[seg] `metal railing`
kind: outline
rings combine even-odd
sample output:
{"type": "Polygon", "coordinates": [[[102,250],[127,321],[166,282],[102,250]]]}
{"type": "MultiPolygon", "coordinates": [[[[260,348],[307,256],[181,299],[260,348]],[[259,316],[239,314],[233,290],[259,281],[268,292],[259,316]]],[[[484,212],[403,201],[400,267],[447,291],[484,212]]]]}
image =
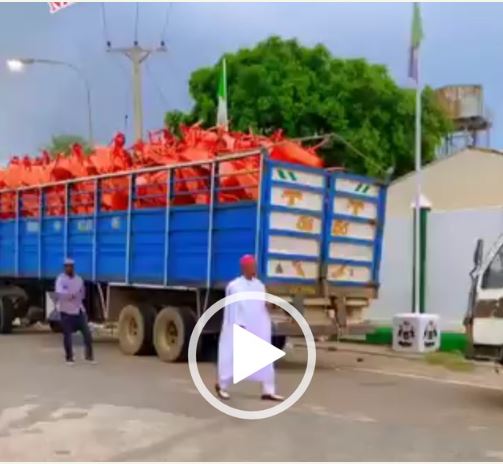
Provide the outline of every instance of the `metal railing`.
{"type": "Polygon", "coordinates": [[[208,208],[208,250],[206,276],[206,286],[208,291],[212,284],[214,216],[216,206],[241,201],[254,201],[258,202],[255,236],[255,255],[259,253],[259,243],[261,226],[260,215],[265,152],[260,150],[218,157],[212,160],[198,161],[151,167],[53,182],[40,185],[0,190],[0,221],[14,221],[14,268],[15,276],[20,276],[20,225],[22,220],[37,224],[37,238],[38,250],[37,275],[43,278],[43,247],[44,219],[63,219],[63,254],[69,256],[69,223],[72,218],[90,219],[92,227],[92,280],[97,281],[98,220],[103,213],[125,213],[127,220],[126,232],[124,284],[131,284],[132,228],[132,219],[135,212],[156,208],[165,208],[164,239],[164,264],[162,280],[165,287],[169,282],[169,247],[171,212],[178,206],[201,205],[208,208]],[[235,168],[230,172],[220,172],[223,165],[257,157],[252,167],[235,168]]]}

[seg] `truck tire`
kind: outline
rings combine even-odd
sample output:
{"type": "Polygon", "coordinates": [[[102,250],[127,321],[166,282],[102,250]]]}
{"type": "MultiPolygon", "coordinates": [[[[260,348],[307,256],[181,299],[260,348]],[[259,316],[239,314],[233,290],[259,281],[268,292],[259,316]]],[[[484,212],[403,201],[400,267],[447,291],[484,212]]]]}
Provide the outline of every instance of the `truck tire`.
{"type": "Polygon", "coordinates": [[[187,360],[189,342],[191,334],[196,322],[194,314],[190,308],[164,307],[158,314],[155,320],[153,333],[155,350],[159,358],[164,362],[182,362],[187,360]]]}
{"type": "Polygon", "coordinates": [[[126,306],[120,311],[118,323],[118,335],[120,348],[123,353],[129,355],[143,355],[152,354],[153,349],[152,338],[153,328],[156,312],[154,308],[147,304],[131,304],[126,306]]]}
{"type": "Polygon", "coordinates": [[[13,326],[12,324],[15,318],[14,307],[12,300],[8,297],[4,295],[5,296],[0,296],[0,334],[11,334],[13,326]]]}
{"type": "Polygon", "coordinates": [[[13,320],[16,318],[24,318],[29,308],[29,298],[27,292],[22,288],[17,286],[9,285],[11,286],[0,287],[0,298],[6,297],[11,300],[11,304],[13,313],[13,320]]]}

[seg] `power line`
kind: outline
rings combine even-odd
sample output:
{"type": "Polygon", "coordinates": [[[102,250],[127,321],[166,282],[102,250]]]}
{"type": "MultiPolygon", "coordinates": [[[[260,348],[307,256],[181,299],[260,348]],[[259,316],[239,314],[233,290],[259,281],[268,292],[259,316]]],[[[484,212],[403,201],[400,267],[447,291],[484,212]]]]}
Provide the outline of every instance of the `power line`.
{"type": "Polygon", "coordinates": [[[136,9],[135,28],[135,38],[134,45],[137,46],[138,46],[138,37],[139,19],[139,2],[137,2],[136,5],[136,9]]]}
{"type": "Polygon", "coordinates": [[[169,105],[169,101],[161,86],[155,77],[149,66],[147,62],[146,61],[145,66],[146,70],[149,77],[154,84],[163,102],[167,109],[169,105]]]}
{"type": "Polygon", "coordinates": [[[169,3],[166,7],[166,12],[164,25],[161,34],[160,42],[163,47],[164,45],[167,37],[166,36],[171,16],[171,10],[173,6],[173,3],[169,3]]]}
{"type": "Polygon", "coordinates": [[[124,81],[125,85],[124,102],[124,133],[128,132],[127,131],[129,117],[130,107],[130,98],[132,94],[132,88],[130,80],[129,72],[126,68],[123,62],[112,59],[112,61],[117,67],[126,77],[124,81]]]}
{"type": "Polygon", "coordinates": [[[106,44],[109,49],[111,47],[111,43],[110,38],[108,31],[108,26],[107,22],[106,11],[105,2],[102,2],[101,5],[102,18],[103,28],[103,33],[106,44]]]}

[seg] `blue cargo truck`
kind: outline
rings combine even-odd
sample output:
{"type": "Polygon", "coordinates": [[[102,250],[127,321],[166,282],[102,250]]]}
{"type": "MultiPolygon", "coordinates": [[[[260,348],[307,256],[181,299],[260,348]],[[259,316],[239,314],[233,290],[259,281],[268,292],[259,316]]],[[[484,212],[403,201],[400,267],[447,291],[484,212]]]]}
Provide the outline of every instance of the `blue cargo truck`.
{"type": "MultiPolygon", "coordinates": [[[[302,312],[316,336],[341,334],[365,328],[363,315],[371,300],[377,297],[387,187],[378,180],[342,172],[311,168],[270,160],[266,150],[221,157],[211,161],[165,166],[0,192],[0,205],[8,198],[15,203],[14,214],[0,220],[0,333],[9,333],[18,320],[28,324],[48,317],[51,307],[50,293],[65,257],[73,257],[78,272],[86,281],[87,291],[86,304],[90,319],[99,323],[116,326],[120,348],[126,354],[135,355],[155,351],[162,360],[172,362],[186,359],[188,341],[195,322],[207,308],[224,296],[225,285],[239,274],[239,257],[253,253],[257,258],[260,276],[269,292],[285,298],[302,312]],[[187,182],[180,173],[189,166],[205,173],[206,197],[204,204],[176,205],[177,182],[187,182]],[[256,170],[238,174],[255,179],[255,186],[223,183],[222,165],[250,156],[260,159],[256,170]],[[140,195],[139,180],[153,173],[165,173],[163,186],[164,206],[149,206],[140,195]],[[110,192],[114,181],[126,182],[127,207],[114,211],[106,210],[102,201],[110,192]],[[243,188],[250,193],[254,188],[256,201],[221,201],[224,195],[243,188]],[[50,210],[49,199],[57,189],[64,194],[64,212],[56,215],[50,210]],[[37,213],[26,214],[29,202],[33,209],[33,198],[37,199],[37,213]],[[87,202],[87,213],[74,213],[82,202],[87,202]],[[93,185],[92,194],[82,195],[84,185],[93,185]]],[[[300,335],[300,330],[284,312],[273,310],[274,341],[280,347],[288,336],[300,335]]],[[[219,320],[207,325],[202,347],[211,345],[218,338],[219,320]]],[[[189,190],[190,195],[203,193],[189,190]]]]}

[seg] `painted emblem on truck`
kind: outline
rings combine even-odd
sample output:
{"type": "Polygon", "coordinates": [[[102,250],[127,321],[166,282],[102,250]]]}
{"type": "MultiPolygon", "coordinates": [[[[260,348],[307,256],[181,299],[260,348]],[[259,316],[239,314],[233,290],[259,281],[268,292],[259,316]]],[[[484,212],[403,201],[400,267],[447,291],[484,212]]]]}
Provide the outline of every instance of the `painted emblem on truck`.
{"type": "Polygon", "coordinates": [[[354,199],[349,199],[347,208],[354,216],[358,216],[360,213],[365,207],[365,205],[363,201],[354,199]]]}
{"type": "Polygon", "coordinates": [[[367,184],[363,184],[361,183],[359,184],[358,184],[355,190],[358,193],[363,194],[367,194],[371,186],[367,184]]]}
{"type": "Polygon", "coordinates": [[[121,228],[120,227],[121,222],[119,217],[113,217],[111,220],[111,228],[116,230],[121,228]]]}
{"type": "Polygon", "coordinates": [[[305,278],[305,272],[303,268],[302,262],[298,262],[298,261],[292,263],[295,270],[297,274],[297,276],[305,278]]]}
{"type": "Polygon", "coordinates": [[[309,216],[299,216],[298,220],[296,225],[298,230],[304,232],[312,232],[314,228],[314,218],[309,216]]]}
{"type": "Polygon", "coordinates": [[[288,170],[278,169],[278,174],[281,180],[287,181],[289,180],[295,182],[297,181],[297,176],[295,172],[288,170]]]}
{"type": "Polygon", "coordinates": [[[348,275],[348,277],[353,278],[354,276],[354,269],[345,265],[341,265],[335,267],[331,274],[332,279],[338,280],[348,275]]]}
{"type": "Polygon", "coordinates": [[[345,221],[337,220],[333,222],[332,229],[332,235],[335,236],[347,236],[349,228],[349,222],[345,221]]]}
{"type": "Polygon", "coordinates": [[[301,202],[303,198],[303,194],[302,192],[297,190],[285,189],[282,194],[282,198],[287,200],[288,207],[289,206],[295,206],[300,200],[301,202]]]}

